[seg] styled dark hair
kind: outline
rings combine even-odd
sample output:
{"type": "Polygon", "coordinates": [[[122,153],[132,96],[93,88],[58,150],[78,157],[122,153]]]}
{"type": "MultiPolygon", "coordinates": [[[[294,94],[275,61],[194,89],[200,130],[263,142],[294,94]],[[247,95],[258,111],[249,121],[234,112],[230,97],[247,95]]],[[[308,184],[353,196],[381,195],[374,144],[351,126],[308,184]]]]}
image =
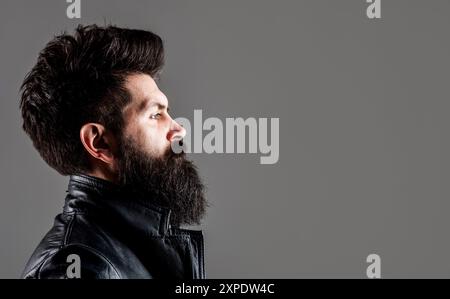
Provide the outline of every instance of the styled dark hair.
{"type": "Polygon", "coordinates": [[[101,27],[94,25],[84,26],[78,25],[74,35],[64,33],[52,39],[39,54],[36,64],[27,75],[21,87],[21,96],[20,107],[23,119],[23,128],[44,160],[62,175],[68,175],[89,170],[88,154],[81,142],[79,135],[81,127],[86,123],[93,122],[100,123],[115,134],[121,134],[123,126],[122,109],[130,100],[130,95],[124,87],[126,76],[135,73],[144,73],[154,78],[158,77],[164,63],[164,51],[162,39],[152,32],[141,30],[119,28],[113,26],[101,27]]]}

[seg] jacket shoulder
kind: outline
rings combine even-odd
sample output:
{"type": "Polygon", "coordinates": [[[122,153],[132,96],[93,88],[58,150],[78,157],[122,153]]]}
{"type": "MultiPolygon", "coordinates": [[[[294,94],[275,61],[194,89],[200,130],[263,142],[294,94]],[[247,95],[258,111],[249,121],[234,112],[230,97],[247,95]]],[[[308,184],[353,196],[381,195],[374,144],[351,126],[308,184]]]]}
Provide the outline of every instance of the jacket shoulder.
{"type": "Polygon", "coordinates": [[[51,279],[66,279],[70,278],[93,279],[117,279],[121,277],[113,264],[102,254],[98,250],[83,244],[70,244],[59,249],[54,253],[45,258],[39,268],[35,272],[28,274],[24,274],[22,278],[51,279]]]}

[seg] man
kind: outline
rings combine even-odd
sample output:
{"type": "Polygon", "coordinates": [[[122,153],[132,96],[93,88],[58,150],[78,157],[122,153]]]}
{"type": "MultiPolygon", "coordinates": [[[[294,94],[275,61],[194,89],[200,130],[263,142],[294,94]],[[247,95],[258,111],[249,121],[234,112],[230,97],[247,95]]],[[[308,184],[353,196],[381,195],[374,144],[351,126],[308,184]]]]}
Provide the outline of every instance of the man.
{"type": "Polygon", "coordinates": [[[186,131],[169,116],[168,100],[155,83],[163,65],[164,55],[163,44],[160,37],[148,31],[117,28],[113,26],[104,27],[92,26],[78,26],[74,35],[63,34],[51,40],[40,53],[36,64],[23,82],[20,106],[23,118],[23,128],[44,160],[61,174],[70,176],[64,209],[56,218],[54,224],[32,255],[22,275],[27,278],[205,278],[203,239],[201,231],[182,229],[182,225],[199,224],[207,205],[204,194],[204,188],[195,166],[185,158],[184,153],[176,153],[172,149],[175,142],[181,143],[186,131]]]}

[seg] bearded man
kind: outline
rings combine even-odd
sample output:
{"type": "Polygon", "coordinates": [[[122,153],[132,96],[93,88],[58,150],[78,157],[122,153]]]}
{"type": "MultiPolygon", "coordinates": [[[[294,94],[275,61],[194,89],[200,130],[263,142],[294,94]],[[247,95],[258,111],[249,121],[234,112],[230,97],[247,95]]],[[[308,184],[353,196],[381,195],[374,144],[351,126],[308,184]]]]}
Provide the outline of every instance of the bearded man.
{"type": "Polygon", "coordinates": [[[167,278],[182,279],[205,278],[204,263],[204,249],[202,232],[182,228],[183,225],[200,224],[207,206],[202,182],[194,164],[186,158],[184,153],[172,150],[174,143],[180,144],[187,131],[169,116],[168,98],[157,87],[158,76],[164,63],[164,51],[162,39],[150,31],[120,28],[113,26],[102,27],[91,25],[78,27],[73,35],[64,33],[52,39],[40,53],[37,62],[23,82],[20,106],[23,119],[23,128],[46,163],[64,176],[69,176],[68,188],[62,213],[56,216],[53,226],[34,251],[22,274],[22,278],[167,278]]]}

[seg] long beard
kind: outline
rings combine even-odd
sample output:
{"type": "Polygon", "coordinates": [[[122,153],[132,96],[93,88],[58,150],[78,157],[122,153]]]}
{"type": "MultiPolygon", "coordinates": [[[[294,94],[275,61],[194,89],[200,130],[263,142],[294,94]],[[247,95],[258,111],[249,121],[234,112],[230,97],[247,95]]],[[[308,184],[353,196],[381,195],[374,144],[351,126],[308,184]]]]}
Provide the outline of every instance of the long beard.
{"type": "Polygon", "coordinates": [[[124,137],[121,141],[119,147],[119,184],[131,191],[141,195],[156,204],[169,208],[171,211],[170,223],[175,226],[184,225],[200,224],[200,220],[204,216],[207,205],[204,193],[204,186],[200,178],[196,167],[191,161],[187,160],[184,153],[176,154],[169,148],[163,157],[155,158],[140,150],[132,139],[124,137]]]}

